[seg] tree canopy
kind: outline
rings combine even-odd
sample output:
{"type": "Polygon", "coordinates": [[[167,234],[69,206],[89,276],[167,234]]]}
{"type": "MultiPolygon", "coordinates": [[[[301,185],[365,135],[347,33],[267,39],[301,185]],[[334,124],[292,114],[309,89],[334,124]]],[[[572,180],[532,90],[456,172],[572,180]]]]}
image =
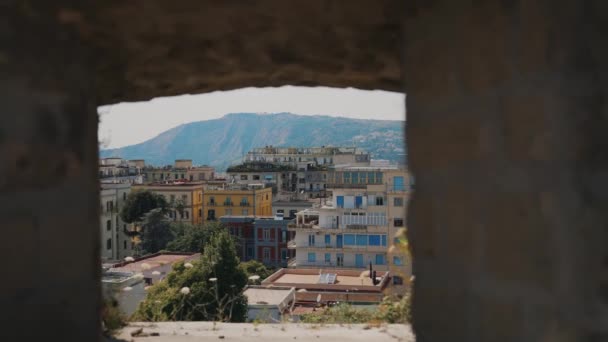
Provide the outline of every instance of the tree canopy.
{"type": "Polygon", "coordinates": [[[121,211],[120,216],[123,221],[127,223],[139,222],[143,219],[144,215],[154,209],[159,209],[164,215],[168,207],[167,201],[165,200],[164,196],[150,192],[151,191],[136,191],[129,194],[121,211]]]}
{"type": "Polygon", "coordinates": [[[251,260],[246,262],[242,262],[239,266],[246,274],[248,278],[249,277],[255,275],[260,276],[260,281],[265,279],[271,275],[275,270],[267,267],[262,263],[256,260],[251,260]]]}
{"type": "Polygon", "coordinates": [[[133,317],[135,320],[153,321],[180,320],[193,321],[212,321],[241,322],[245,321],[247,312],[247,301],[242,292],[248,281],[245,272],[238,267],[239,261],[236,255],[234,243],[226,230],[218,230],[211,238],[200,260],[191,264],[178,263],[174,265],[173,270],[165,279],[150,288],[146,300],[141,303],[133,317]]]}
{"type": "Polygon", "coordinates": [[[170,228],[170,224],[161,209],[157,208],[145,214],[142,223],[142,229],[139,234],[141,241],[140,246],[142,254],[155,253],[165,248],[169,242],[174,238],[173,233],[170,228]]]}
{"type": "Polygon", "coordinates": [[[209,243],[211,236],[223,228],[221,224],[217,222],[208,222],[204,224],[195,225],[187,223],[176,223],[172,224],[171,228],[175,237],[174,240],[169,243],[166,248],[167,250],[175,252],[181,252],[204,253],[204,247],[209,243]]]}

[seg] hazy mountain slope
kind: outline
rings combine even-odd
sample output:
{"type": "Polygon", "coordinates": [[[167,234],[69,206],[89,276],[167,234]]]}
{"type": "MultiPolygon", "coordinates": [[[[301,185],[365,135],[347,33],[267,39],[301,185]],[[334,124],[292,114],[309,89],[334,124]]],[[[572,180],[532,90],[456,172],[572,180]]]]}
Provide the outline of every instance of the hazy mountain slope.
{"type": "Polygon", "coordinates": [[[227,115],[219,119],[195,122],[178,126],[142,143],[121,148],[100,151],[101,157],[118,156],[129,159],[145,159],[147,164],[161,165],[172,164],[175,159],[193,159],[194,164],[208,164],[222,170],[232,163],[238,162],[246,152],[253,148],[267,145],[282,146],[319,146],[324,145],[361,147],[372,153],[374,158],[396,160],[402,152],[403,128],[403,121],[361,120],[338,117],[297,115],[288,113],[267,114],[237,113],[227,115]]]}

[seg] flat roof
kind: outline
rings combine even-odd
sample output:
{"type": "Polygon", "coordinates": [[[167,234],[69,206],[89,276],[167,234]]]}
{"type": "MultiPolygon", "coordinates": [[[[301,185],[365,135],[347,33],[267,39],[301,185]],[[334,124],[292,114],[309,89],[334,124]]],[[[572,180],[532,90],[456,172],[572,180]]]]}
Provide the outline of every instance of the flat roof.
{"type": "MultiPolygon", "coordinates": [[[[277,279],[273,283],[279,284],[284,283],[314,284],[319,284],[319,274],[283,274],[277,279]]],[[[374,286],[372,282],[371,278],[367,277],[353,276],[337,275],[335,284],[322,284],[325,285],[341,285],[364,286],[374,286]]]]}
{"type": "Polygon", "coordinates": [[[312,207],[313,205],[314,204],[319,202],[317,201],[277,201],[272,203],[274,207],[278,206],[293,207],[312,207]]]}
{"type": "Polygon", "coordinates": [[[166,265],[171,265],[177,262],[186,261],[197,259],[200,257],[200,253],[190,254],[182,254],[177,253],[173,254],[154,254],[137,259],[132,262],[122,262],[113,266],[111,271],[116,272],[141,272],[166,265]],[[149,265],[144,268],[143,264],[149,265]]]}
{"type": "Polygon", "coordinates": [[[248,300],[248,304],[253,305],[278,305],[282,303],[290,294],[293,290],[295,292],[295,288],[285,287],[274,287],[270,288],[264,287],[249,287],[245,289],[244,294],[248,300]]]}
{"type": "Polygon", "coordinates": [[[294,287],[298,289],[315,290],[348,291],[379,292],[388,284],[389,272],[385,271],[377,272],[377,279],[381,280],[375,286],[370,277],[367,275],[369,271],[364,269],[341,269],[325,268],[321,269],[317,268],[304,269],[296,268],[282,268],[264,280],[261,284],[265,286],[273,285],[294,287]],[[321,274],[327,273],[337,274],[335,282],[330,284],[319,282],[321,274]]]}

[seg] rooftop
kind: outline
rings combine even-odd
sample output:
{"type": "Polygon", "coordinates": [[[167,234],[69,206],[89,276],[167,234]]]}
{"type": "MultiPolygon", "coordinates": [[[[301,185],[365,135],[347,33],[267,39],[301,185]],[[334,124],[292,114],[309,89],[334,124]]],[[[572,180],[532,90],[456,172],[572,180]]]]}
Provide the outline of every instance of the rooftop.
{"type": "Polygon", "coordinates": [[[124,261],[114,265],[111,269],[114,272],[141,272],[167,265],[171,265],[177,262],[199,259],[200,253],[193,254],[191,253],[156,253],[136,259],[133,261],[124,261]]]}
{"type": "Polygon", "coordinates": [[[272,287],[272,288],[257,286],[251,286],[245,289],[244,294],[247,298],[249,304],[266,305],[278,305],[282,303],[292,292],[295,292],[295,288],[291,287],[272,287]]]}
{"type": "Polygon", "coordinates": [[[166,181],[158,182],[154,182],[145,184],[137,185],[140,186],[159,186],[163,187],[178,186],[195,186],[207,184],[205,181],[190,181],[186,179],[179,179],[177,180],[166,181]]]}
{"type": "Polygon", "coordinates": [[[371,279],[368,275],[369,271],[357,270],[335,269],[302,269],[282,268],[266,279],[261,283],[265,286],[273,285],[284,286],[291,286],[300,289],[321,290],[319,289],[328,290],[343,291],[347,290],[352,291],[363,291],[378,292],[382,290],[387,283],[389,272],[377,272],[377,277],[382,280],[374,286],[371,279]],[[331,283],[323,282],[321,276],[328,273],[335,274],[335,282],[331,283]]]}

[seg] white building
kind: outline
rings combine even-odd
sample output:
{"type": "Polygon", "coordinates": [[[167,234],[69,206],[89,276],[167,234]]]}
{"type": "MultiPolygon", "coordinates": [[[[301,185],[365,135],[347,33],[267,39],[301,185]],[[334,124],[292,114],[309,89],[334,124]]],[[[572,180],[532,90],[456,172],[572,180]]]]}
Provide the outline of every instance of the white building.
{"type": "Polygon", "coordinates": [[[371,263],[374,270],[392,272],[394,285],[404,285],[408,281],[411,274],[411,264],[395,239],[400,229],[405,227],[406,205],[409,198],[411,181],[408,172],[393,168],[347,167],[333,170],[329,174],[328,185],[332,191],[332,197],[320,207],[305,210],[298,213],[295,224],[288,229],[296,232],[294,240],[289,243],[287,247],[296,249],[295,260],[289,264],[293,267],[349,268],[368,269],[371,263]]]}
{"type": "Polygon", "coordinates": [[[296,301],[296,292],[294,287],[287,287],[275,286],[271,287],[255,286],[249,286],[244,290],[244,294],[247,298],[248,306],[247,321],[258,321],[272,323],[280,322],[283,314],[291,311],[296,301]]]}
{"type": "Polygon", "coordinates": [[[120,219],[120,212],[128,195],[132,189],[130,183],[101,183],[100,197],[101,207],[100,223],[101,239],[101,256],[102,260],[118,260],[133,254],[134,246],[130,237],[125,234],[129,225],[120,219]]]}

